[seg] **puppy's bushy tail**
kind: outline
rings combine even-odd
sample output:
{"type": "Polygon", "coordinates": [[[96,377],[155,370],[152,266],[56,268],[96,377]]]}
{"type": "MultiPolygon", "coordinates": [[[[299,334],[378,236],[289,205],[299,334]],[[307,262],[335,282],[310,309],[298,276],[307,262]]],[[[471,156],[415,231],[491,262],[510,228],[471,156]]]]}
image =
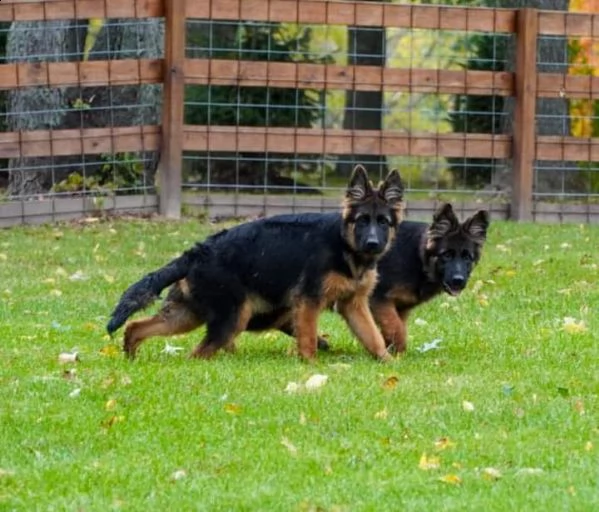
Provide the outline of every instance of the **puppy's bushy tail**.
{"type": "Polygon", "coordinates": [[[140,280],[129,287],[123,294],[114,310],[106,327],[107,331],[111,335],[123,325],[130,316],[152,304],[159,296],[162,290],[187,276],[191,265],[201,257],[207,250],[202,244],[198,244],[170,262],[163,267],[146,275],[140,280]]]}

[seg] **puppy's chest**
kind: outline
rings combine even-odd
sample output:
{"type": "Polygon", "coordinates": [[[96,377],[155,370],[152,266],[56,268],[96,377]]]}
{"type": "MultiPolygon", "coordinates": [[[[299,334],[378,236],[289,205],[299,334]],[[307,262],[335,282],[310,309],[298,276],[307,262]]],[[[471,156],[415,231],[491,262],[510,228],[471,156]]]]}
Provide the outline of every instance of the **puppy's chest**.
{"type": "Polygon", "coordinates": [[[354,278],[335,272],[331,272],[326,275],[323,282],[323,295],[326,303],[330,304],[338,300],[348,299],[354,296],[359,295],[369,296],[377,283],[378,275],[376,269],[372,269],[364,272],[362,276],[354,278]]]}

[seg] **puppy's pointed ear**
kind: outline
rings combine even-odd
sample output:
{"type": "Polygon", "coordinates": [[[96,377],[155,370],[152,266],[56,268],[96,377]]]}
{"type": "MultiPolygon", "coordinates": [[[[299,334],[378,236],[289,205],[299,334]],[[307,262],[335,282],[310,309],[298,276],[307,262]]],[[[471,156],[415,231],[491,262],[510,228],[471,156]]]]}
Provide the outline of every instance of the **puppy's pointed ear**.
{"type": "Polygon", "coordinates": [[[429,228],[429,238],[441,238],[450,232],[458,228],[460,224],[456,216],[450,203],[445,203],[437,209],[433,216],[433,221],[429,228]]]}
{"type": "Polygon", "coordinates": [[[490,216],[487,210],[480,210],[462,223],[462,228],[477,244],[482,245],[486,240],[487,230],[490,223],[490,216]]]}
{"type": "Polygon", "coordinates": [[[372,193],[372,186],[368,179],[368,174],[364,167],[360,165],[356,165],[353,170],[346,193],[346,198],[351,201],[362,201],[369,195],[372,193]]]}
{"type": "Polygon", "coordinates": [[[395,206],[402,201],[403,197],[404,188],[399,171],[393,168],[379,188],[379,196],[385,200],[390,206],[395,206]]]}

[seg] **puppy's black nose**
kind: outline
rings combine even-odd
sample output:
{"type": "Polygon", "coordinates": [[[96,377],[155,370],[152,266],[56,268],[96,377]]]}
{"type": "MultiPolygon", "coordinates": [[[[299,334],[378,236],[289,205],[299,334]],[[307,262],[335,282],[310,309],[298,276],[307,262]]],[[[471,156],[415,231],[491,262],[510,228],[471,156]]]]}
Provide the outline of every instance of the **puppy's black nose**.
{"type": "Polygon", "coordinates": [[[464,288],[465,284],[465,280],[464,276],[460,275],[455,275],[451,278],[450,282],[450,286],[454,289],[460,289],[464,288]]]}
{"type": "Polygon", "coordinates": [[[368,242],[367,240],[365,247],[366,251],[371,252],[375,252],[379,250],[379,245],[378,241],[373,241],[369,240],[368,242]]]}

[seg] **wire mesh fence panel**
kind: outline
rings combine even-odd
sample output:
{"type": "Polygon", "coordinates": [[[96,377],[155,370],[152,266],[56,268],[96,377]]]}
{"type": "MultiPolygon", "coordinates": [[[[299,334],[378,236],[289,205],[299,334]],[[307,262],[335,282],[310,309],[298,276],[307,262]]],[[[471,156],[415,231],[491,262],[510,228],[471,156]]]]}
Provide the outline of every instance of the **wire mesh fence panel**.
{"type": "Polygon", "coordinates": [[[319,209],[336,207],[348,177],[354,165],[363,164],[376,182],[392,168],[400,168],[410,199],[504,202],[495,185],[509,155],[509,141],[505,131],[509,114],[502,101],[513,92],[506,49],[513,36],[513,14],[486,9],[483,22],[470,11],[447,8],[421,9],[383,2],[345,4],[334,2],[266,2],[266,8],[244,11],[244,2],[232,2],[239,12],[221,9],[215,1],[193,9],[187,22],[184,184],[187,204],[202,205],[225,202],[238,212],[277,212],[284,196],[289,209],[319,209]],[[277,208],[267,208],[277,195],[277,208]],[[298,7],[283,11],[278,4],[298,7]],[[231,194],[235,199],[223,199],[222,194],[231,194]]]}
{"type": "MultiPolygon", "coordinates": [[[[82,18],[88,13],[77,13],[78,2],[62,2],[63,7],[70,5],[72,12],[56,12],[57,2],[40,2],[28,4],[13,2],[12,21],[0,22],[0,40],[3,78],[0,87],[0,183],[5,201],[13,202],[9,210],[24,215],[30,206],[15,207],[14,203],[47,202],[48,208],[37,208],[40,220],[54,219],[80,215],[87,210],[65,212],[56,207],[58,198],[95,198],[75,203],[86,209],[103,209],[106,205],[129,204],[132,209],[155,209],[156,201],[118,200],[116,196],[137,195],[146,196],[154,192],[154,177],[158,155],[162,62],[164,43],[164,22],[161,18],[144,17],[135,11],[140,2],[127,2],[130,8],[123,11],[131,17],[82,18]],[[22,9],[37,7],[32,15],[22,9]]],[[[93,11],[108,17],[113,0],[98,0],[93,11]]]]}

